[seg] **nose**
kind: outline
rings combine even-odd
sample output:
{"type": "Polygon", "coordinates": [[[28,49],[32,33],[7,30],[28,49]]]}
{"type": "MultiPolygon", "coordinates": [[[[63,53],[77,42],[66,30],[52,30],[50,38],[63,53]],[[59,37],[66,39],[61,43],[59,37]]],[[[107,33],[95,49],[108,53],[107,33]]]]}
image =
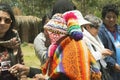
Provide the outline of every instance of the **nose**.
{"type": "Polygon", "coordinates": [[[2,19],[0,22],[0,24],[5,24],[5,21],[2,19]]]}
{"type": "Polygon", "coordinates": [[[112,17],[111,16],[110,21],[114,21],[116,19],[112,17]]]}

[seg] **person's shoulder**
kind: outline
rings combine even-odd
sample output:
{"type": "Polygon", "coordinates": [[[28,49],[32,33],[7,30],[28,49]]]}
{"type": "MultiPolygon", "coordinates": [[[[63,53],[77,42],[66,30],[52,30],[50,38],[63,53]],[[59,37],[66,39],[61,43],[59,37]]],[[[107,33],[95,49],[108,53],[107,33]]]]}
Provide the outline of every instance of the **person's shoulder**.
{"type": "Polygon", "coordinates": [[[35,37],[37,38],[44,37],[46,35],[42,32],[41,32],[35,37]]]}
{"type": "Polygon", "coordinates": [[[99,30],[103,30],[105,27],[104,23],[103,25],[102,23],[99,28],[99,30]]]}
{"type": "Polygon", "coordinates": [[[120,25],[117,25],[117,29],[120,34],[120,25]]]}
{"type": "Polygon", "coordinates": [[[120,25],[118,24],[117,23],[117,27],[120,28],[120,25]]]}
{"type": "Polygon", "coordinates": [[[41,40],[45,41],[45,34],[42,32],[41,32],[35,37],[34,42],[41,40]]]}

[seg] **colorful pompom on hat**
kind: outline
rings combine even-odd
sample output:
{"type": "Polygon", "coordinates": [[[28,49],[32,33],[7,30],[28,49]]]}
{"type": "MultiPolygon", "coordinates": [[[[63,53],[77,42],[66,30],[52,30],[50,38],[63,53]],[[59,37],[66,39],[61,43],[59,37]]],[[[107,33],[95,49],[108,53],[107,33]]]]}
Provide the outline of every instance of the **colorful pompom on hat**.
{"type": "Polygon", "coordinates": [[[79,40],[83,38],[83,36],[82,31],[80,26],[86,24],[92,24],[90,22],[84,19],[80,11],[76,10],[74,10],[66,12],[62,15],[66,22],[68,28],[67,29],[69,35],[76,40],[79,40]]]}

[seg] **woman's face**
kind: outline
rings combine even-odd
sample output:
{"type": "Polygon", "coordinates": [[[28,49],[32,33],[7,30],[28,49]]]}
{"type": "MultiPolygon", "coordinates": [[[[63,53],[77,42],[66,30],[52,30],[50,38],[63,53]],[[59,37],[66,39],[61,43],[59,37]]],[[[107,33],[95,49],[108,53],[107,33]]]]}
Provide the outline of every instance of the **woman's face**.
{"type": "Polygon", "coordinates": [[[108,12],[103,20],[104,23],[109,27],[114,27],[114,26],[117,22],[117,15],[113,12],[108,12]]]}
{"type": "Polygon", "coordinates": [[[9,14],[7,12],[0,10],[0,34],[5,34],[8,30],[10,27],[12,21],[9,14]]]}
{"type": "Polygon", "coordinates": [[[98,35],[99,27],[98,28],[90,27],[90,25],[86,25],[86,28],[89,33],[93,36],[96,37],[98,35]]]}

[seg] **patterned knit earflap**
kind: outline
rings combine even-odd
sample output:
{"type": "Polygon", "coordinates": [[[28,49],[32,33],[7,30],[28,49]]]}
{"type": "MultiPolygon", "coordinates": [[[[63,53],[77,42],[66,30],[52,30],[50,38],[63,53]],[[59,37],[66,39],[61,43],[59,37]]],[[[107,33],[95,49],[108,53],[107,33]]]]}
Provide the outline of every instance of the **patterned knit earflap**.
{"type": "Polygon", "coordinates": [[[49,37],[51,41],[51,45],[53,43],[57,43],[55,42],[59,40],[59,39],[67,34],[67,28],[65,20],[62,18],[62,14],[55,14],[52,18],[44,27],[44,28],[48,33],[49,37]]]}

